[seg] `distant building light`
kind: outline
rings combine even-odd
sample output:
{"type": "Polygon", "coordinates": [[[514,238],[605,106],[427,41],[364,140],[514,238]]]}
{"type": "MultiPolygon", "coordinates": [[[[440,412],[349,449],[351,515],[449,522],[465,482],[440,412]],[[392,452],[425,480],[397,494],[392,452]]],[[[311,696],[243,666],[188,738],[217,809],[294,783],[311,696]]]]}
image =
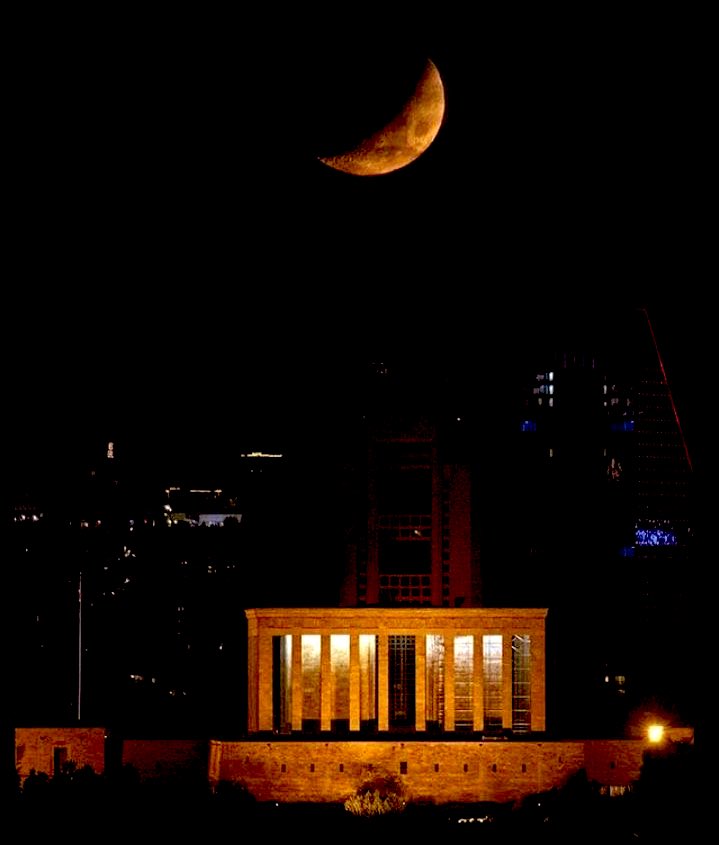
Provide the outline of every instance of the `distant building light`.
{"type": "Polygon", "coordinates": [[[636,528],[635,532],[636,544],[640,546],[674,546],[678,545],[678,541],[675,532],[671,530],[659,528],[636,528]]]}
{"type": "Polygon", "coordinates": [[[521,423],[520,430],[523,432],[536,432],[537,428],[536,421],[532,420],[523,420],[521,423]]]}
{"type": "Polygon", "coordinates": [[[274,453],[254,452],[249,453],[243,453],[239,456],[242,458],[281,458],[284,456],[280,453],[274,453]]]}
{"type": "Polygon", "coordinates": [[[647,729],[647,737],[651,743],[658,743],[662,741],[664,734],[664,726],[659,724],[650,724],[647,729]]]}
{"type": "Polygon", "coordinates": [[[201,513],[198,517],[199,525],[214,526],[222,526],[225,524],[225,520],[233,520],[238,523],[241,522],[242,514],[232,513],[201,513]]]}

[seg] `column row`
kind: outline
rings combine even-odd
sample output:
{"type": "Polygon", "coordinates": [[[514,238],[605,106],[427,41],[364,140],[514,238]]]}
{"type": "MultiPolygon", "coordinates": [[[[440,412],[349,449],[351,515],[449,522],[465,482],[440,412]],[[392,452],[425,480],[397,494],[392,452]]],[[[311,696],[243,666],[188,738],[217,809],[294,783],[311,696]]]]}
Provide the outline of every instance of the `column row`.
{"type": "Polygon", "coordinates": [[[280,733],[430,731],[442,732],[465,731],[496,732],[507,729],[523,733],[537,728],[532,722],[532,642],[529,634],[473,634],[450,632],[413,634],[304,633],[304,631],[261,636],[258,646],[259,679],[256,720],[250,712],[250,730],[272,730],[280,733]]]}

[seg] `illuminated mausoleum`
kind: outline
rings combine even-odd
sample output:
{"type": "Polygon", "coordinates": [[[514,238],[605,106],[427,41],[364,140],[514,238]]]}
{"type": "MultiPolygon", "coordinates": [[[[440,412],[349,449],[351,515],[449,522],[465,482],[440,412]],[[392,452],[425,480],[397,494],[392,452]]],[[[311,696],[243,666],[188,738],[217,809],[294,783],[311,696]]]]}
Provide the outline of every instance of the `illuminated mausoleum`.
{"type": "Polygon", "coordinates": [[[412,609],[398,608],[248,609],[248,733],[371,735],[379,733],[411,733],[482,732],[490,735],[539,733],[545,731],[545,609],[443,608],[412,609]]]}

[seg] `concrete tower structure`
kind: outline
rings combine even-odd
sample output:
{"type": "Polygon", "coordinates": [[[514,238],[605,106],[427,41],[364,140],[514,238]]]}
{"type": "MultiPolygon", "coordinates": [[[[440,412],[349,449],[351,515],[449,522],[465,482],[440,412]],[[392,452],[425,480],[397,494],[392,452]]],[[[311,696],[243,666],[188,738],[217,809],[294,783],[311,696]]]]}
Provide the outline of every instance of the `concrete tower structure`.
{"type": "Polygon", "coordinates": [[[371,421],[368,425],[366,462],[363,467],[366,510],[358,512],[348,548],[347,570],[340,601],[341,606],[475,607],[480,605],[479,574],[473,548],[471,502],[471,473],[467,459],[450,451],[445,440],[447,434],[436,421],[426,417],[399,419],[390,417],[371,421]]]}

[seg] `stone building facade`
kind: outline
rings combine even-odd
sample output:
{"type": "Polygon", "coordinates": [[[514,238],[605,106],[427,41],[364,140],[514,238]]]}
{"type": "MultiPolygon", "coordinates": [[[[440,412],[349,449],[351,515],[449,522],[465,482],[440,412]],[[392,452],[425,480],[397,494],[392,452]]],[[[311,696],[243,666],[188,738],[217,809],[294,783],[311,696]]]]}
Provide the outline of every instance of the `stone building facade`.
{"type": "Polygon", "coordinates": [[[457,732],[535,734],[545,731],[545,609],[502,608],[286,608],[248,609],[248,733],[356,735],[434,733],[451,735],[457,732]]]}
{"type": "Polygon", "coordinates": [[[72,764],[78,769],[89,765],[97,775],[105,771],[106,731],[100,727],[17,727],[15,731],[15,764],[19,776],[22,782],[34,771],[52,776],[61,775],[66,765],[72,764]]]}

